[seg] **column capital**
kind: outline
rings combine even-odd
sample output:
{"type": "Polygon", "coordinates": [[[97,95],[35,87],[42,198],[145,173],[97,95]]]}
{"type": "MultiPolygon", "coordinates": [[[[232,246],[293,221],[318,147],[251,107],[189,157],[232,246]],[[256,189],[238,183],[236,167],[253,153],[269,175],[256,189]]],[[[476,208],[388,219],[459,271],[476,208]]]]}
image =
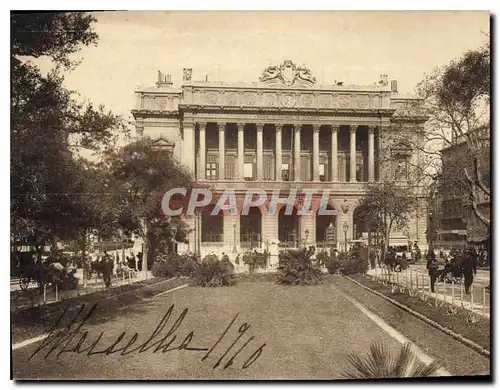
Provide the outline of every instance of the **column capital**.
{"type": "Polygon", "coordinates": [[[374,134],[374,132],[376,128],[376,126],[369,126],[368,129],[368,133],[370,134],[374,134]]]}
{"type": "Polygon", "coordinates": [[[221,131],[225,130],[226,124],[226,122],[217,122],[217,124],[219,131],[221,131]]]}
{"type": "Polygon", "coordinates": [[[350,125],[349,127],[350,133],[355,133],[357,129],[357,128],[356,126],[352,126],[350,125]]]}
{"type": "Polygon", "coordinates": [[[301,130],[302,126],[301,124],[294,124],[293,127],[295,132],[299,132],[301,130]]]}
{"type": "Polygon", "coordinates": [[[245,123],[237,123],[238,132],[239,131],[243,131],[245,126],[245,123]]]}
{"type": "Polygon", "coordinates": [[[331,125],[331,130],[332,134],[334,132],[338,132],[340,129],[340,125],[334,124],[335,125],[331,125]]]}
{"type": "Polygon", "coordinates": [[[264,124],[262,123],[256,123],[256,128],[258,132],[262,132],[264,127],[264,124]]]}
{"type": "Polygon", "coordinates": [[[200,129],[205,129],[207,124],[206,122],[197,122],[198,125],[200,129]]]}
{"type": "Polygon", "coordinates": [[[275,124],[275,128],[277,132],[281,132],[283,127],[283,124],[279,123],[277,124],[275,124]]]}
{"type": "Polygon", "coordinates": [[[314,133],[318,133],[321,126],[322,125],[317,124],[313,124],[312,127],[313,127],[313,131],[314,133]]]}

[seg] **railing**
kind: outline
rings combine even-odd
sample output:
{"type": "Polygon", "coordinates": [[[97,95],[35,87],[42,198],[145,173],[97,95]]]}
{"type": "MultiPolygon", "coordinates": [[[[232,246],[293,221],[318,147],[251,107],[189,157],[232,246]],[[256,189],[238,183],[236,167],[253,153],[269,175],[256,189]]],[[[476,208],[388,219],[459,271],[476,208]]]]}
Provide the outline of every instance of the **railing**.
{"type": "Polygon", "coordinates": [[[242,233],[240,237],[240,247],[243,249],[247,249],[260,248],[262,247],[261,236],[260,234],[252,233],[242,233]]]}
{"type": "Polygon", "coordinates": [[[447,281],[446,277],[441,283],[436,280],[433,293],[431,287],[430,278],[428,274],[409,269],[399,272],[390,270],[386,268],[377,268],[369,271],[368,275],[382,284],[391,286],[394,290],[398,288],[401,292],[405,292],[412,296],[420,297],[422,300],[431,301],[437,308],[445,304],[451,304],[451,308],[460,307],[485,317],[490,317],[490,293],[485,286],[477,286],[471,285],[469,294],[464,294],[464,284],[462,279],[447,281]]]}
{"type": "Polygon", "coordinates": [[[204,243],[208,242],[212,243],[219,242],[223,242],[223,233],[216,233],[208,231],[204,231],[202,234],[202,240],[200,240],[204,243]]]}

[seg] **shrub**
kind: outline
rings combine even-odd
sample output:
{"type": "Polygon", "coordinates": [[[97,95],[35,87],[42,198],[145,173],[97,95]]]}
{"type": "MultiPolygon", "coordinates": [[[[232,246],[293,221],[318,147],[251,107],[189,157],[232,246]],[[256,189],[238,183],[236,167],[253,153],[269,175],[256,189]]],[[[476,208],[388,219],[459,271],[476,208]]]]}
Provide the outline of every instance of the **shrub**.
{"type": "Polygon", "coordinates": [[[311,259],[311,258],[315,251],[314,247],[291,250],[281,251],[279,255],[279,264],[277,276],[277,282],[280,284],[303,285],[309,285],[322,283],[322,273],[316,262],[311,259]]]}
{"type": "Polygon", "coordinates": [[[368,261],[365,257],[361,256],[358,251],[352,250],[347,253],[343,253],[339,256],[340,264],[340,270],[342,274],[347,275],[359,274],[360,273],[364,274],[367,270],[368,266],[368,261]]]}
{"type": "Polygon", "coordinates": [[[326,266],[330,258],[330,257],[327,251],[323,250],[316,254],[316,261],[319,267],[326,266]]]}
{"type": "Polygon", "coordinates": [[[336,252],[332,252],[332,253],[328,258],[327,262],[326,263],[326,269],[327,267],[329,273],[331,274],[335,274],[340,272],[341,268],[341,262],[339,258],[339,256],[336,252]]]}
{"type": "Polygon", "coordinates": [[[194,277],[196,284],[205,287],[209,287],[228,286],[234,284],[234,265],[230,262],[228,257],[225,257],[220,261],[216,255],[207,255],[195,270],[194,277]]]}
{"type": "Polygon", "coordinates": [[[157,277],[169,277],[192,276],[199,265],[199,260],[197,255],[193,254],[185,254],[181,255],[175,254],[166,254],[164,255],[158,256],[153,264],[152,271],[153,275],[157,277]]]}
{"type": "Polygon", "coordinates": [[[362,357],[352,353],[348,355],[348,361],[352,366],[351,370],[344,372],[343,377],[347,379],[372,379],[391,378],[414,377],[423,377],[436,376],[441,368],[441,363],[434,361],[428,364],[419,362],[417,356],[411,350],[411,343],[406,343],[400,347],[400,350],[395,353],[389,349],[388,345],[378,342],[371,343],[369,355],[362,357]]]}

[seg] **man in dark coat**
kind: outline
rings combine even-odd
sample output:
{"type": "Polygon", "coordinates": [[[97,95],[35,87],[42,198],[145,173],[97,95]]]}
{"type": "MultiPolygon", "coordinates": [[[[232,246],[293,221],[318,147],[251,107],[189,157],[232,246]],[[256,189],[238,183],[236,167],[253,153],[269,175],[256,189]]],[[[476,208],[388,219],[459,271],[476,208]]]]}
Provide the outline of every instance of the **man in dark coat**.
{"type": "Polygon", "coordinates": [[[142,271],[143,260],[143,256],[142,252],[140,252],[137,254],[138,262],[137,260],[137,265],[138,271],[142,271]]]}
{"type": "Polygon", "coordinates": [[[101,262],[101,268],[105,285],[108,288],[111,284],[111,276],[113,271],[114,265],[114,261],[112,257],[106,252],[105,251],[101,262]]]}
{"type": "Polygon", "coordinates": [[[463,257],[462,264],[462,272],[464,277],[465,291],[466,295],[470,293],[470,289],[473,282],[473,275],[477,275],[477,257],[475,252],[472,248],[468,248],[465,252],[463,257]]]}
{"type": "Polygon", "coordinates": [[[435,254],[433,250],[430,250],[428,254],[427,267],[429,273],[431,285],[431,292],[434,293],[435,291],[435,284],[438,274],[438,263],[435,254]]]}

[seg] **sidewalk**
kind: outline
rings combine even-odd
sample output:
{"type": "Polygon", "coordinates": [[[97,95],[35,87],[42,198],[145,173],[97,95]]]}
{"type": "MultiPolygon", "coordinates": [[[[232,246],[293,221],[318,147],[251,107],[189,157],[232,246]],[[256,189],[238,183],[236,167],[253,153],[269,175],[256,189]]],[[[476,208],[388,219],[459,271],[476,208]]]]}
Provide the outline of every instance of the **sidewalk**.
{"type": "Polygon", "coordinates": [[[489,318],[490,316],[490,293],[486,286],[489,285],[489,278],[482,277],[475,279],[471,288],[471,294],[465,294],[465,290],[463,284],[463,280],[458,283],[435,282],[435,294],[430,291],[430,279],[427,273],[421,272],[419,267],[412,266],[402,272],[390,272],[385,268],[377,268],[367,271],[368,275],[391,284],[404,287],[408,291],[412,291],[416,294],[424,294],[430,300],[434,302],[446,303],[472,311],[476,314],[489,318]]]}
{"type": "MultiPolygon", "coordinates": [[[[23,291],[19,290],[11,291],[10,297],[11,309],[21,309],[32,306],[39,306],[45,304],[51,304],[55,302],[93,293],[106,290],[102,277],[97,279],[95,276],[90,280],[86,281],[86,286],[83,285],[81,275],[77,275],[79,282],[77,289],[65,291],[57,291],[51,288],[46,291],[44,304],[44,294],[39,292],[36,284],[30,286],[29,290],[23,291]]],[[[117,278],[114,274],[111,280],[111,287],[118,287],[139,282],[154,278],[150,270],[147,275],[143,272],[138,272],[137,277],[131,278],[117,278]]]]}

